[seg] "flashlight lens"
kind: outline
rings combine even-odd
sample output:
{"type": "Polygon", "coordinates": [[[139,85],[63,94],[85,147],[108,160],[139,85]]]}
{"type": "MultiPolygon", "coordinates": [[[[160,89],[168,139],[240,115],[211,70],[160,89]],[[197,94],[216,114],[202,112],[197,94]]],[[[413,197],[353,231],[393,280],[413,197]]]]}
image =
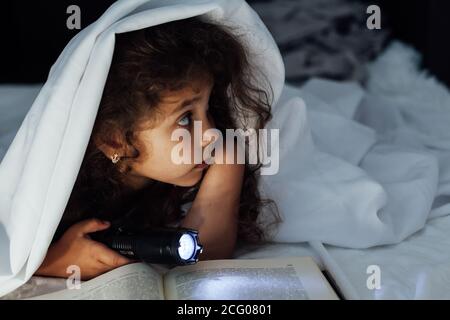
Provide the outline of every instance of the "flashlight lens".
{"type": "Polygon", "coordinates": [[[196,245],[195,240],[190,234],[184,234],[180,237],[179,241],[179,245],[178,252],[181,259],[187,260],[191,258],[194,254],[196,249],[196,245]]]}

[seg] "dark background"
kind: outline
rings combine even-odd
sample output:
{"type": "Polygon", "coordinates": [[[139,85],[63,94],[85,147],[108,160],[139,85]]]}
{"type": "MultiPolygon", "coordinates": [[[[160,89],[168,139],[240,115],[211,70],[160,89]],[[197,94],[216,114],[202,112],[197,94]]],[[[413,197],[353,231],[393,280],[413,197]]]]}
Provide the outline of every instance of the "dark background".
{"type": "Polygon", "coordinates": [[[386,13],[389,24],[394,36],[406,42],[414,45],[423,55],[424,63],[424,67],[428,69],[450,88],[450,1],[444,0],[415,0],[403,1],[381,0],[376,2],[380,3],[382,14],[386,13]]]}
{"type": "MultiPolygon", "coordinates": [[[[66,10],[69,5],[75,4],[81,8],[81,28],[85,27],[96,20],[114,1],[110,0],[85,0],[31,1],[27,3],[8,0],[2,2],[2,9],[0,13],[0,29],[2,56],[0,64],[0,83],[30,83],[45,82],[50,68],[62,50],[68,42],[79,30],[69,30],[66,26],[67,15],[66,10]]],[[[450,20],[448,16],[450,12],[450,1],[442,0],[413,0],[405,1],[379,0],[377,1],[363,1],[369,4],[378,4],[381,8],[383,28],[388,27],[391,31],[391,37],[400,39],[415,46],[423,55],[423,66],[428,69],[443,82],[450,86],[450,20]]],[[[266,0],[252,0],[250,4],[266,0]]]]}

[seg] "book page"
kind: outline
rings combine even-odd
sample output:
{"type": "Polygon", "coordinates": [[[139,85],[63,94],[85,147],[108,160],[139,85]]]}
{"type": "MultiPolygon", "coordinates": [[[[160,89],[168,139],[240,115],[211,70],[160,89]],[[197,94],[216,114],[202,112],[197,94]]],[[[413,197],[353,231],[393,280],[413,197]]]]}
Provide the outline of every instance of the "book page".
{"type": "Polygon", "coordinates": [[[224,260],[202,261],[194,265],[174,268],[164,276],[166,299],[206,299],[239,300],[258,299],[265,300],[338,299],[338,297],[314,261],[309,256],[299,258],[260,259],[250,260],[224,260]]]}
{"type": "Polygon", "coordinates": [[[52,293],[31,298],[41,300],[41,299],[54,300],[65,299],[88,300],[116,300],[120,299],[135,300],[164,300],[162,277],[161,272],[150,266],[143,263],[133,263],[113,270],[97,277],[91,280],[82,282],[80,289],[68,289],[52,293]]]}

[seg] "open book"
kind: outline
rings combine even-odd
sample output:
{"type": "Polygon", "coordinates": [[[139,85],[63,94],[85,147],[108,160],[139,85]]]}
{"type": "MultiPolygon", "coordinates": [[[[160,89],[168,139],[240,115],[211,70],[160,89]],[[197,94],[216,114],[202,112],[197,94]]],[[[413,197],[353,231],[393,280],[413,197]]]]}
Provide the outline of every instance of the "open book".
{"type": "Polygon", "coordinates": [[[141,263],[130,264],[116,269],[90,280],[81,283],[80,289],[68,289],[35,297],[31,299],[159,299],[166,300],[173,299],[190,300],[194,299],[247,300],[324,299],[339,299],[337,295],[328,281],[312,258],[308,257],[292,258],[260,259],[238,260],[219,260],[201,261],[194,265],[176,267],[172,269],[165,269],[158,266],[141,263]]]}

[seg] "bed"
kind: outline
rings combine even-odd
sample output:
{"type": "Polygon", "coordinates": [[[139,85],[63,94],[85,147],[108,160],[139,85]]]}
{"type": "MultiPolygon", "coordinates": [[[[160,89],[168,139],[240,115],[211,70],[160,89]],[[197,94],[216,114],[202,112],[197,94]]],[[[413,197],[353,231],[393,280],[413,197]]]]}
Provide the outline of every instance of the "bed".
{"type": "MultiPolygon", "coordinates": [[[[450,299],[450,217],[446,214],[450,201],[443,196],[439,209],[432,214],[425,227],[397,244],[382,245],[363,249],[351,249],[323,244],[319,242],[289,243],[272,243],[259,246],[243,246],[236,249],[235,258],[258,258],[282,256],[312,256],[322,269],[326,269],[334,279],[346,299],[450,299]],[[374,266],[378,268],[380,276],[380,288],[372,288],[367,284],[374,266]]],[[[32,101],[40,90],[41,85],[1,85],[0,90],[0,160],[2,159],[32,101]]],[[[395,61],[407,61],[405,68],[415,67],[409,75],[409,84],[414,84],[416,92],[421,87],[423,91],[415,94],[434,98],[429,100],[429,106],[433,111],[433,104],[443,105],[450,108],[450,92],[432,77],[419,70],[418,53],[402,44],[396,42],[386,50],[395,61]]],[[[25,298],[65,288],[65,280],[53,278],[32,277],[27,283],[3,298],[8,299],[25,298]]],[[[373,99],[377,97],[377,82],[386,77],[383,69],[391,66],[383,54],[382,58],[369,66],[369,80],[367,89],[373,99]]],[[[384,100],[389,94],[405,101],[414,98],[409,95],[410,90],[404,82],[401,86],[390,88],[391,92],[384,92],[384,100]]],[[[450,181],[448,166],[440,172],[442,180],[450,181]]]]}

